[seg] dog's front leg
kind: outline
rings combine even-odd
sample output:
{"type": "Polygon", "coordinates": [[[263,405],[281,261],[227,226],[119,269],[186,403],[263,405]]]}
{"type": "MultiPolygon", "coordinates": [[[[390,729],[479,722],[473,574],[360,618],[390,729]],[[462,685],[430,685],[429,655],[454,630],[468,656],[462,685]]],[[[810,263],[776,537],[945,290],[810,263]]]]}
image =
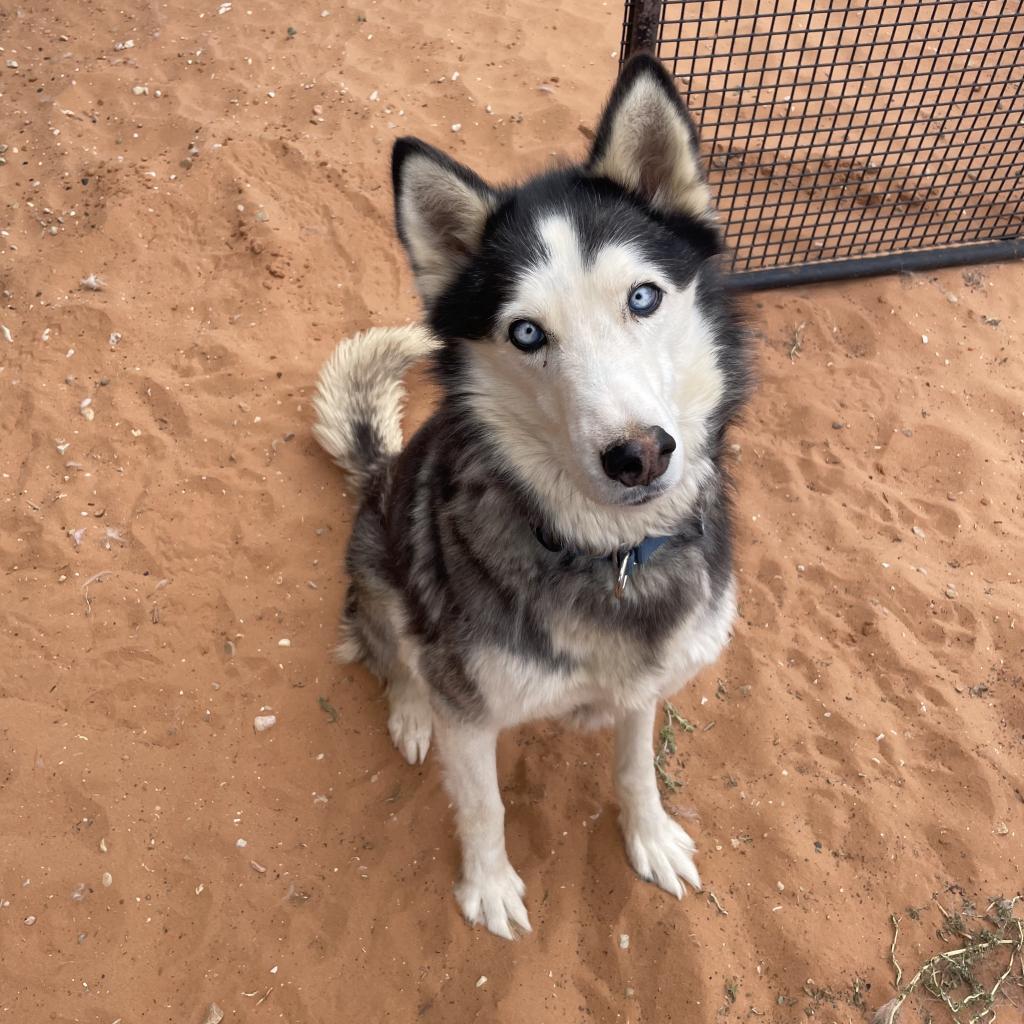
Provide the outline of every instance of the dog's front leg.
{"type": "Polygon", "coordinates": [[[658,702],[653,701],[642,709],[624,712],[617,718],[615,780],[620,802],[620,821],[629,860],[638,874],[679,898],[684,892],[680,877],[696,889],[700,888],[700,880],[693,858],[696,848],[691,838],[664,810],[658,789],[652,747],[652,733],[658,702]]]}
{"type": "Polygon", "coordinates": [[[483,923],[492,933],[513,940],[512,924],[527,933],[531,930],[523,899],[526,888],[507,858],[504,831],[504,809],[498,785],[496,759],[497,728],[461,723],[440,715],[437,724],[437,740],[446,787],[454,805],[457,830],[462,850],[462,877],[455,890],[458,903],[467,920],[472,924],[483,923]]]}

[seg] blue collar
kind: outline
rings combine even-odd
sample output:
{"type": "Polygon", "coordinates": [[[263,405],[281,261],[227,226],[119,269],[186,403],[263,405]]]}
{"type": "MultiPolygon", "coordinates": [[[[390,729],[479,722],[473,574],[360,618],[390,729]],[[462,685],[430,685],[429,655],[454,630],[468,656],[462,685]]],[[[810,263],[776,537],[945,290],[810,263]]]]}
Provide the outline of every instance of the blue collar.
{"type": "Polygon", "coordinates": [[[610,555],[591,555],[569,548],[542,526],[535,527],[534,532],[540,544],[549,551],[567,556],[569,560],[581,557],[596,559],[610,558],[617,573],[614,591],[616,598],[623,595],[629,578],[636,567],[645,565],[659,549],[671,541],[678,540],[687,543],[695,542],[705,535],[704,513],[702,509],[677,534],[645,537],[637,546],[618,549],[610,555]]]}

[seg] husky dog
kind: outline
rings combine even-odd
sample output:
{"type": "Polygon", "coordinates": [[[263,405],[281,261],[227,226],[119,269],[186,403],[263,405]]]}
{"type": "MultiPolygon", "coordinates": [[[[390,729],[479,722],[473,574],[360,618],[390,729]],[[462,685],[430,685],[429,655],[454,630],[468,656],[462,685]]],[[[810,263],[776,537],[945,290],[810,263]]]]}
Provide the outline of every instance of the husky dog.
{"type": "Polygon", "coordinates": [[[386,683],[391,739],[410,763],[422,762],[435,736],[463,853],[456,898],[466,918],[505,938],[530,930],[522,881],[507,858],[495,744],[500,730],[548,716],[615,730],[615,778],[627,856],[637,873],[678,897],[699,883],[692,840],[661,806],[651,751],[658,702],[719,656],[728,639],[735,612],[724,439],[749,390],[749,341],[713,264],[722,244],[699,159],[696,131],[669,75],[654,59],[640,56],[622,69],[585,164],[553,170],[514,187],[496,187],[419,139],[399,138],[392,152],[396,221],[425,309],[426,326],[370,330],[339,345],[318,382],[316,438],[361,489],[361,502],[347,553],[348,588],[339,656],[362,661],[386,683]],[[439,408],[403,449],[401,430],[402,375],[415,360],[432,355],[443,391],[439,408]]]}

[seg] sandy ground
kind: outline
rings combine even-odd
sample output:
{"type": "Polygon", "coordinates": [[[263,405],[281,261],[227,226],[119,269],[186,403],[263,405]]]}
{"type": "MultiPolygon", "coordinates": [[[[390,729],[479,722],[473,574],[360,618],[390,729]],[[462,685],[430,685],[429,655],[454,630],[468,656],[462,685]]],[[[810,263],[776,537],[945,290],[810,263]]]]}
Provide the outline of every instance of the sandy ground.
{"type": "MultiPolygon", "coordinates": [[[[762,389],[736,438],[741,619],[730,653],[676,699],[692,724],[666,768],[685,785],[667,800],[692,822],[708,892],[677,902],[631,874],[615,824],[608,735],[569,735],[545,724],[505,737],[500,754],[511,856],[527,883],[534,935],[512,946],[461,923],[450,890],[458,858],[435,762],[412,770],[391,748],[375,680],[328,658],[345,581],[339,568],[352,511],[343,480],[310,438],[310,383],[335,340],[357,329],[416,317],[412,286],[392,233],[387,157],[396,134],[420,133],[496,179],[537,169],[555,152],[581,155],[616,66],[619,5],[375,2],[368,6],[187,3],[176,0],[122,10],[115,3],[6,5],[0,12],[0,284],[0,438],[0,1020],[27,1022],[195,1021],[216,1001],[231,1021],[798,1021],[861,1021],[892,996],[890,913],[905,915],[899,956],[908,967],[935,950],[938,910],[1022,889],[1024,718],[1021,605],[1024,378],[1018,346],[1024,307],[1021,265],[794,290],[750,301],[760,334],[762,389]],[[253,732],[260,712],[278,716],[271,731],[253,732]]],[[[1024,1020],[1019,989],[1000,1020],[1024,1020]]]]}

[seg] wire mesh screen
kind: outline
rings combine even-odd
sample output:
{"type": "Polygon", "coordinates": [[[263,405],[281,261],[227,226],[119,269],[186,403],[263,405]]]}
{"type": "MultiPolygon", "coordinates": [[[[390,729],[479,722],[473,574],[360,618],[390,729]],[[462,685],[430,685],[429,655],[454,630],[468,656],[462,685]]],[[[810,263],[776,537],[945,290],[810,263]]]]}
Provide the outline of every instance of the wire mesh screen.
{"type": "Polygon", "coordinates": [[[651,49],[673,73],[701,131],[705,158],[738,275],[888,254],[941,249],[1024,237],[1024,4],[1015,0],[901,0],[694,0],[690,2],[627,0],[622,57],[638,49],[651,49]]]}

